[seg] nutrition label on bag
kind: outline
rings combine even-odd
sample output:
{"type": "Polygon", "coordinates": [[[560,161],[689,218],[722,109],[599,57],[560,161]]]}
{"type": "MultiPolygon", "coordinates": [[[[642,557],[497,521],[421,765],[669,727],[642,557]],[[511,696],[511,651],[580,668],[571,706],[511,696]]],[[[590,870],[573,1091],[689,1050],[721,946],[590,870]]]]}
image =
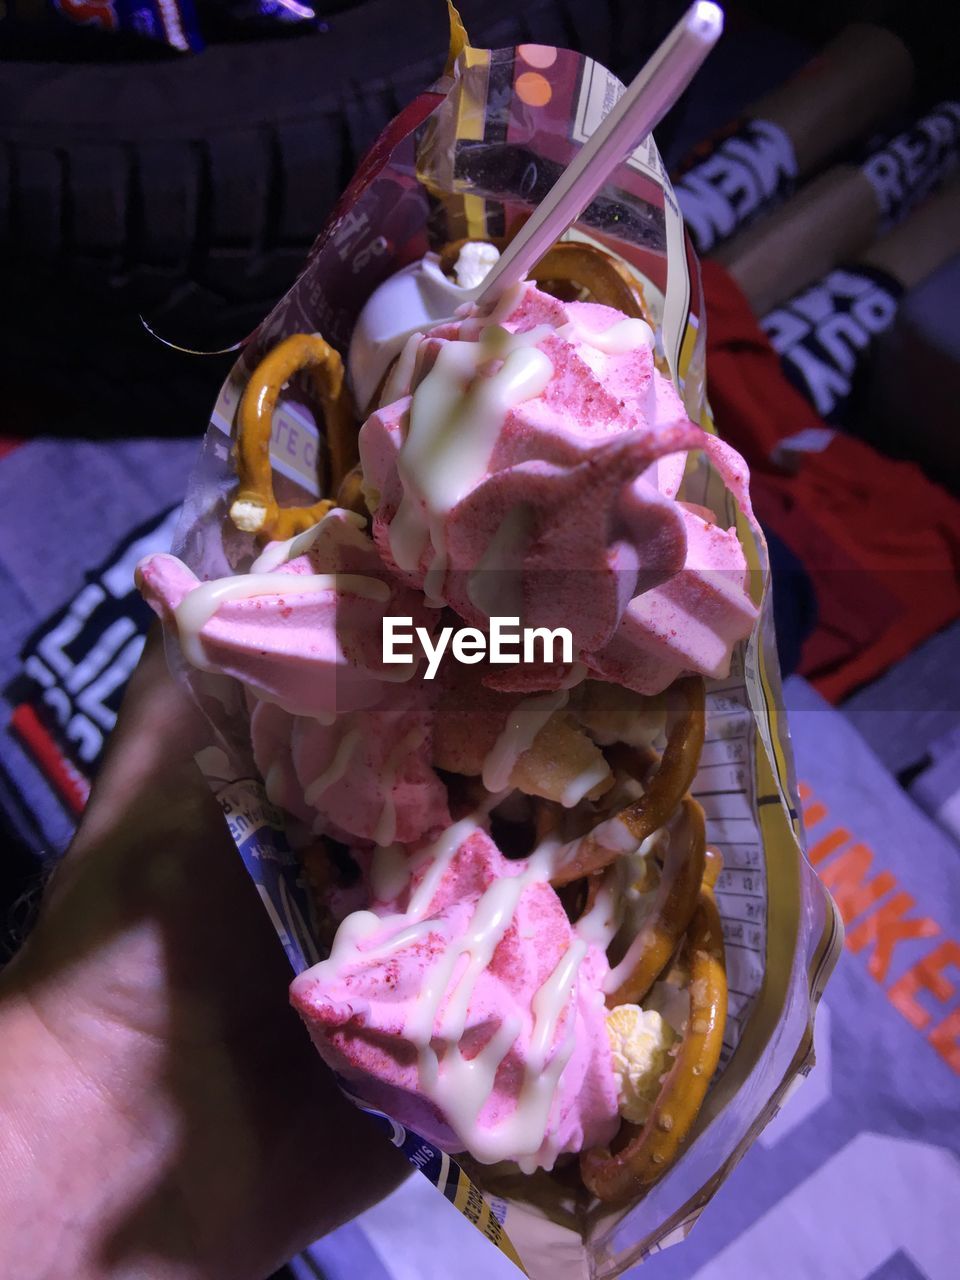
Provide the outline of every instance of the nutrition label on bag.
{"type": "MultiPolygon", "coordinates": [[[[270,457],[274,470],[301,486],[310,495],[317,495],[319,433],[312,416],[306,408],[286,398],[274,411],[272,421],[270,457]]],[[[222,388],[211,418],[211,424],[228,436],[232,434],[235,418],[246,382],[247,371],[239,364],[233,370],[222,388]]]]}
{"type": "Polygon", "coordinates": [[[707,724],[704,748],[692,793],[705,811],[707,844],[719,849],[724,864],[716,885],[716,897],[722,918],[727,967],[729,1002],[721,1064],[725,1063],[737,1046],[762,985],[766,947],[766,912],[767,886],[754,783],[754,724],[741,674],[732,674],[728,681],[711,683],[707,699],[707,724]]]}
{"type": "MultiPolygon", "coordinates": [[[[621,82],[600,64],[586,59],[572,131],[573,140],[583,143],[591,136],[622,95],[625,89],[621,82]]],[[[633,150],[626,162],[631,167],[651,177],[661,185],[664,180],[664,173],[661,160],[652,136],[648,134],[633,150]]]]}
{"type": "MultiPolygon", "coordinates": [[[[669,186],[660,156],[652,135],[645,137],[625,160],[628,166],[656,183],[663,203],[663,231],[667,256],[676,267],[668,273],[660,329],[660,341],[673,378],[682,396],[685,390],[682,348],[689,332],[695,341],[696,319],[691,314],[690,281],[685,262],[684,225],[680,209],[669,186]]],[[[621,82],[600,64],[585,60],[571,133],[574,140],[583,144],[592,135],[625,90],[621,82]]],[[[694,419],[699,417],[701,406],[698,393],[686,406],[694,419]]]]}

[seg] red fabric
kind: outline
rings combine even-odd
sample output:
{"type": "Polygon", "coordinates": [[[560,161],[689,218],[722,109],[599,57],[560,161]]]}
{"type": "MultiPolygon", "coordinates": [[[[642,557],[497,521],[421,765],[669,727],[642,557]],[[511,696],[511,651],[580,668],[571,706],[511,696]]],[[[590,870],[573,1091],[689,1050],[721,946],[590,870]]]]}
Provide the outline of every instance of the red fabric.
{"type": "Polygon", "coordinates": [[[837,700],[877,675],[960,614],[960,504],[913,464],[892,460],[858,439],[838,433],[822,452],[803,454],[800,469],[792,475],[771,460],[777,442],[806,429],[825,425],[805,399],[782,375],[778,357],[757,323],[742,292],[718,263],[702,263],[708,325],[708,367],[710,398],[720,434],[744,455],[752,471],[751,493],[758,517],[790,547],[808,570],[818,596],[818,628],[805,644],[800,670],[829,700],[837,700]]]}
{"type": "Polygon", "coordinates": [[[78,816],[83,812],[90,789],[89,783],[61,753],[54,739],[42,722],[34,708],[26,702],[15,708],[10,719],[11,726],[26,745],[46,776],[74,815],[78,816]]]}

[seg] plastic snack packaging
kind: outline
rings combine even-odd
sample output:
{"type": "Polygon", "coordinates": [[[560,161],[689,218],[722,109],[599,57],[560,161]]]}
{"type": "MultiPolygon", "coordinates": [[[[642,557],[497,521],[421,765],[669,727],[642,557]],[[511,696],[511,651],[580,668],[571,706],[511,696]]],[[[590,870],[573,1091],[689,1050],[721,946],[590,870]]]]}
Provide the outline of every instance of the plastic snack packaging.
{"type": "Polygon", "coordinates": [[[69,29],[97,31],[160,42],[179,52],[196,52],[204,47],[194,0],[39,0],[11,0],[0,23],[0,32],[5,25],[8,32],[15,36],[49,32],[51,36],[67,35],[69,29]]]}
{"type": "MultiPolygon", "coordinates": [[[[663,678],[669,689],[652,700],[670,727],[659,765],[645,779],[646,792],[627,791],[633,834],[642,831],[671,781],[698,760],[688,799],[671,798],[668,848],[660,853],[659,882],[684,897],[683,876],[671,870],[674,845],[699,850],[698,870],[679,943],[675,936],[652,965],[654,975],[667,967],[689,994],[682,1044],[666,1039],[660,1044],[662,1073],[649,1075],[645,1085],[659,1098],[654,1105],[638,1095],[619,1104],[624,1130],[635,1136],[617,1149],[608,1109],[580,1161],[576,1143],[559,1146],[563,1159],[511,1162],[494,1148],[463,1150],[472,1144],[453,1141],[434,1094],[424,1101],[393,1069],[367,1074],[359,1068],[349,1035],[350,1013],[328,999],[329,991],[312,998],[331,944],[331,925],[315,909],[324,892],[325,862],[318,865],[303,834],[311,817],[303,795],[287,788],[290,738],[282,674],[269,697],[255,696],[257,655],[249,647],[237,662],[247,688],[223,675],[232,662],[223,655],[234,644],[227,623],[215,628],[225,647],[200,632],[224,600],[250,604],[251,592],[225,581],[250,572],[268,574],[307,545],[319,556],[325,534],[305,533],[306,541],[280,552],[242,529],[262,527],[266,509],[277,538],[287,538],[313,526],[340,477],[349,477],[340,491],[340,506],[356,505],[358,494],[350,488],[351,446],[343,431],[344,397],[341,368],[330,347],[346,360],[362,309],[376,289],[405,266],[412,269],[433,249],[438,273],[449,268],[463,240],[495,244],[507,240],[623,89],[602,66],[571,52],[540,45],[490,51],[471,48],[453,14],[451,57],[446,75],[432,90],[413,101],[375,142],[313,248],[301,277],[251,338],[219,395],[187,494],[174,549],[181,565],[160,556],[140,570],[149,598],[166,598],[169,652],[174,669],[188,682],[211,722],[211,743],[199,761],[222,805],[234,839],[295,970],[293,998],[356,1103],[380,1118],[390,1137],[455,1206],[524,1271],[532,1277],[614,1277],[651,1252],[681,1238],[795,1084],[812,1066],[812,1023],[816,1004],[839,950],[842,932],[831,900],[805,860],[787,728],[782,707],[767,582],[766,552],[738,472],[723,444],[690,445],[691,422],[712,433],[704,371],[704,319],[697,262],[686,238],[678,207],[652,138],[642,142],[564,239],[543,284],[559,296],[573,288],[573,298],[557,302],[534,290],[522,304],[548,309],[569,341],[566,347],[555,334],[546,340],[555,354],[584,352],[572,332],[600,314],[601,307],[578,308],[576,286],[583,281],[582,261],[603,261],[621,311],[646,318],[620,322],[604,353],[582,356],[603,368],[620,369],[621,349],[647,338],[647,377],[656,368],[657,405],[673,405],[676,449],[688,450],[685,465],[667,485],[670,500],[651,492],[641,514],[631,506],[629,516],[656,530],[661,553],[669,559],[669,532],[681,514],[690,540],[697,530],[734,553],[749,594],[740,619],[758,620],[747,638],[736,641],[727,674],[705,678],[705,733],[699,677],[663,678]],[[669,1115],[662,1103],[672,1075],[682,1068],[702,1077],[704,1061],[712,1067],[693,1091],[669,1115]],[[248,451],[253,434],[237,437],[237,421],[266,414],[271,466],[248,451]],[[243,395],[253,373],[269,353],[276,393],[243,395]],[[634,1161],[625,1182],[617,1158],[636,1139],[642,1148],[646,1172],[634,1161]],[[726,981],[726,1023],[711,1021],[710,1013],[726,981]],[[198,650],[181,624],[191,600],[198,650]],[[687,1135],[681,1145],[670,1137],[674,1124],[687,1135]],[[572,281],[564,274],[573,260],[580,264],[572,281]],[[238,490],[238,450],[244,482],[238,490]],[[252,475],[260,487],[244,487],[252,475]],[[723,866],[711,853],[719,849],[723,866]]],[[[594,734],[615,721],[624,740],[633,733],[622,713],[593,694],[607,686],[571,673],[564,689],[538,695],[542,715],[525,740],[529,749],[504,761],[483,737],[502,744],[503,734],[484,720],[485,708],[512,694],[507,687],[472,689],[464,702],[456,682],[477,668],[463,665],[451,679],[436,684],[437,726],[446,725],[447,737],[434,730],[433,762],[448,777],[475,774],[481,766],[466,759],[479,751],[488,793],[499,792],[506,781],[520,786],[537,822],[557,796],[572,809],[617,786],[603,758],[570,717],[552,720],[553,709],[567,705],[594,734]]],[[[419,822],[432,829],[430,805],[451,803],[438,825],[464,832],[463,808],[454,813],[453,794],[470,793],[469,779],[438,799],[426,773],[416,778],[404,773],[399,791],[386,743],[369,740],[362,745],[363,761],[387,753],[372,783],[388,778],[386,795],[376,807],[344,803],[331,820],[340,847],[360,829],[374,862],[366,869],[380,884],[376,896],[383,902],[405,901],[392,856],[381,852],[410,837],[402,824],[419,822]]],[[[368,502],[375,510],[373,536],[383,557],[391,545],[398,561],[386,586],[381,580],[341,601],[346,626],[355,617],[357,643],[379,649],[380,634],[363,632],[365,618],[379,622],[387,593],[399,612],[411,612],[428,632],[438,612],[425,607],[435,584],[435,567],[422,575],[388,528],[391,425],[388,411],[371,416],[361,440],[368,502]],[[370,497],[370,477],[381,462],[385,468],[383,496],[370,497]]],[[[571,929],[558,907],[551,934],[537,932],[551,909],[542,894],[555,904],[575,872],[588,887],[589,902],[567,910],[570,919],[586,918],[604,893],[605,853],[598,827],[590,838],[575,833],[576,857],[552,877],[556,892],[515,862],[498,884],[517,887],[519,931],[532,946],[522,964],[537,965],[557,934],[571,929]]],[[[475,861],[435,857],[409,895],[425,905],[429,880],[439,902],[445,887],[454,891],[439,930],[478,930],[477,922],[458,918],[470,876],[487,874],[492,861],[504,862],[492,841],[472,828],[465,844],[475,861]]],[[[622,973],[625,1011],[604,1015],[602,994],[595,990],[578,1015],[585,1027],[607,1017],[608,1034],[630,1069],[639,1042],[654,1024],[641,1021],[630,983],[638,981],[632,960],[622,973]]],[[[444,342],[464,360],[475,359],[480,345],[463,317],[436,338],[413,338],[410,360],[420,363],[404,372],[403,356],[390,376],[411,384],[448,360],[435,346],[444,342]]],[[[340,572],[362,574],[372,546],[349,515],[336,515],[324,526],[342,539],[340,572]]],[[[337,795],[350,745],[341,738],[334,760],[316,768],[314,791],[337,795]]],[[[527,349],[518,377],[537,378],[538,358],[520,339],[509,315],[501,332],[506,370],[517,346],[527,349]]],[[[339,915],[355,922],[337,933],[334,960],[368,927],[381,927],[369,910],[350,915],[348,903],[339,915]]],[[[363,714],[369,692],[361,679],[336,686],[344,714],[363,714]]],[[[331,719],[319,710],[300,739],[297,751],[308,756],[326,732],[331,719]]],[[[312,585],[302,581],[283,604],[292,629],[304,620],[297,596],[312,585]]],[[[512,1035],[527,1048],[526,1068],[537,1062],[536,1025],[533,1034],[512,1035]]],[[[373,395],[355,375],[352,388],[362,412],[373,395]]],[[[422,911],[410,933],[414,952],[427,936],[422,911]]],[[[575,596],[588,612],[607,598],[599,590],[595,596],[575,596]]],[[[591,1110],[582,1087],[569,1112],[591,1110]]],[[[641,958],[645,964],[660,943],[648,937],[641,958]]],[[[489,1066],[489,1049],[474,1050],[477,1067],[489,1066]]],[[[277,673],[267,656],[260,672],[268,683],[277,673]]],[[[541,407],[534,426],[552,423],[551,410],[541,407]]],[[[470,587],[465,586],[458,612],[469,614],[470,587]]],[[[549,590],[538,598],[546,616],[554,602],[549,590]]],[[[421,1063],[433,1053],[429,1032],[421,1046],[421,1063]]],[[[614,645],[596,662],[618,663],[614,645]]],[[[446,545],[453,565],[458,551],[452,532],[446,545]]],[[[318,682],[311,694],[321,702],[326,695],[318,682]]],[[[492,990],[482,973],[476,992],[492,990]]],[[[585,508],[583,533],[590,535],[589,509],[585,508]]],[[[452,1098],[445,1114],[455,1111],[463,1099],[452,1098]]],[[[612,467],[615,440],[604,456],[612,467]]],[[[588,267],[588,293],[597,273],[588,267]]],[[[570,1041],[573,1064],[580,1049],[570,1041]]],[[[272,634],[285,646],[282,628],[272,634]]],[[[547,1054],[543,1076],[553,1070],[547,1054]]],[[[621,706],[635,706],[624,693],[621,706]]]]}

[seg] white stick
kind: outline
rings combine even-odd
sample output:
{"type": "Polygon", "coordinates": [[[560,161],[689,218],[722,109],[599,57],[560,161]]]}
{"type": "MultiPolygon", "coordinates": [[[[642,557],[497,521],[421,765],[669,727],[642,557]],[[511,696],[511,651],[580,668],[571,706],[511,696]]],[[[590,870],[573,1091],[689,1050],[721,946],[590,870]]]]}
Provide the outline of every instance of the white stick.
{"type": "Polygon", "coordinates": [[[594,132],[505,251],[478,291],[478,303],[485,306],[496,302],[504,292],[522,279],[584,210],[619,163],[648,135],[677,101],[723,31],[723,13],[719,6],[706,0],[697,0],[681,19],[594,132]]]}

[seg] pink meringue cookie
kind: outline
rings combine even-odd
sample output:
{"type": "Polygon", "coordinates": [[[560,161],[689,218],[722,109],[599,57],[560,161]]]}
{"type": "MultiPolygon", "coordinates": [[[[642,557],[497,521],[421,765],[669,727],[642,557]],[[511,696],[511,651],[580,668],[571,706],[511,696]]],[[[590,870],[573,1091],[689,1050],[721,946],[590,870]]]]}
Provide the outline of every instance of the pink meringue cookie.
{"type": "MultiPolygon", "coordinates": [[[[684,568],[668,581],[631,600],[614,636],[602,649],[584,657],[590,672],[644,694],[656,694],[689,670],[720,680],[728,675],[733,646],[750,634],[759,613],[748,590],[748,571],[736,530],[717,527],[710,512],[680,503],[688,543],[684,568]]],[[[719,438],[707,435],[700,445],[749,521],[754,522],[748,487],[748,470],[742,458],[719,438]]]]}
{"type": "Polygon", "coordinates": [[[752,630],[758,613],[746,590],[746,572],[740,544],[733,532],[722,530],[693,512],[684,512],[688,550],[688,565],[667,582],[631,600],[614,635],[607,644],[584,659],[591,673],[644,694],[658,694],[684,672],[694,671],[713,678],[723,678],[728,674],[733,646],[752,630]]]}
{"type": "Polygon", "coordinates": [[[578,939],[550,885],[530,877],[524,864],[507,861],[485,832],[463,821],[440,839],[429,856],[412,855],[413,879],[392,896],[373,900],[372,911],[349,917],[339,931],[330,958],[296,977],[290,995],[323,1058],[370,1103],[449,1152],[468,1150],[482,1163],[510,1157],[526,1168],[551,1167],[558,1155],[610,1141],[619,1124],[617,1094],[605,1024],[602,985],[608,966],[603,950],[578,939]],[[483,934],[484,905],[512,887],[516,901],[513,913],[483,934]],[[471,967],[470,957],[487,949],[490,958],[482,968],[471,967]]]}
{"type": "Polygon", "coordinates": [[[300,716],[293,723],[290,741],[292,762],[307,805],[316,809],[320,821],[314,830],[325,831],[339,839],[371,841],[379,845],[408,844],[451,824],[445,787],[431,766],[432,709],[428,697],[395,697],[373,709],[361,710],[340,718],[331,726],[300,716]]]}
{"type": "Polygon", "coordinates": [[[331,724],[307,716],[293,716],[274,704],[252,700],[250,730],[254,759],[270,800],[300,820],[315,835],[328,835],[341,842],[410,843],[451,824],[445,787],[431,766],[431,709],[428,700],[409,695],[405,686],[387,687],[388,695],[378,706],[347,713],[331,724]]]}
{"type": "MultiPolygon", "coordinates": [[[[539,393],[503,407],[502,420],[490,429],[483,472],[472,477],[451,467],[451,487],[462,486],[439,519],[447,567],[439,593],[468,621],[478,625],[490,615],[483,598],[500,595],[500,585],[521,571],[524,588],[515,602],[528,626],[568,624],[580,649],[593,649],[608,640],[631,597],[674,574],[684,564],[683,522],[673,503],[651,484],[637,482],[643,472],[655,479],[657,459],[698,445],[702,434],[687,419],[671,386],[656,372],[648,345],[623,353],[603,354],[573,336],[556,334],[547,325],[568,329],[586,315],[593,333],[624,319],[613,309],[586,304],[563,304],[527,285],[520,306],[502,322],[503,334],[537,333],[534,345],[550,374],[539,393]],[[504,524],[519,507],[518,528],[504,524]],[[661,419],[653,431],[647,411],[661,419]]],[[[360,431],[360,450],[367,493],[375,502],[374,537],[386,561],[404,570],[413,585],[423,586],[437,554],[436,539],[424,545],[416,566],[398,565],[394,522],[404,500],[418,500],[404,481],[406,442],[423,415],[420,393],[427,379],[442,377],[444,350],[480,333],[474,318],[439,328],[421,341],[412,373],[413,396],[374,412],[360,431]]],[[[474,341],[468,349],[477,354],[480,375],[472,380],[472,393],[499,375],[505,364],[474,341]]],[[[483,407],[487,417],[496,416],[496,404],[483,407]]]]}
{"type": "MultiPolygon", "coordinates": [[[[374,513],[373,535],[383,557],[410,584],[450,604],[467,622],[481,627],[491,615],[519,616],[525,626],[569,627],[578,657],[596,673],[650,693],[662,690],[683,670],[726,675],[733,645],[750,633],[757,615],[746,589],[746,566],[737,536],[675,500],[690,449],[703,450],[726,479],[749,517],[744,465],[734,452],[690,423],[672,383],[657,371],[643,324],[597,304],[563,303],[526,284],[500,314],[467,316],[413,340],[401,363],[409,372],[409,394],[373,412],[360,431],[360,453],[366,492],[374,513]],[[708,610],[676,645],[677,621],[703,603],[708,610]],[[504,393],[490,391],[498,377],[504,382],[504,393]],[[511,359],[518,365],[512,380],[507,375],[511,359]]],[[[506,672],[497,680],[505,687],[541,687],[542,673],[506,672]]]]}
{"type": "Polygon", "coordinates": [[[291,738],[295,717],[276,704],[248,695],[250,707],[250,732],[254,761],[263,779],[268,800],[297,819],[312,831],[317,818],[316,810],[307,804],[293,765],[291,738]]]}
{"type": "MultiPolygon", "coordinates": [[[[612,637],[632,597],[672,578],[684,565],[686,550],[683,517],[675,505],[638,477],[656,458],[668,440],[633,430],[594,447],[587,458],[565,466],[534,460],[514,465],[487,478],[452,510],[445,532],[450,565],[473,565],[472,569],[448,568],[444,589],[451,607],[475,626],[485,624],[490,614],[477,603],[520,617],[526,626],[570,628],[575,650],[581,654],[600,648],[612,637]],[[497,534],[518,510],[523,514],[492,568],[478,568],[497,534]],[[510,596],[504,594],[504,584],[517,584],[510,596]]],[[[669,445],[679,447],[690,442],[689,434],[671,427],[669,445]]]]}
{"type": "Polygon", "coordinates": [[[148,557],[137,567],[141,593],[169,627],[177,631],[186,660],[194,666],[235,677],[260,699],[273,702],[291,714],[327,718],[379,704],[388,685],[413,676],[413,668],[383,664],[381,634],[384,615],[405,615],[432,633],[437,621],[435,611],[426,609],[421,598],[386,572],[371,541],[340,513],[329,516],[307,535],[294,540],[289,549],[307,548],[286,562],[276,562],[276,548],[271,548],[260,558],[265,570],[204,584],[179,560],[165,553],[148,557]]]}

